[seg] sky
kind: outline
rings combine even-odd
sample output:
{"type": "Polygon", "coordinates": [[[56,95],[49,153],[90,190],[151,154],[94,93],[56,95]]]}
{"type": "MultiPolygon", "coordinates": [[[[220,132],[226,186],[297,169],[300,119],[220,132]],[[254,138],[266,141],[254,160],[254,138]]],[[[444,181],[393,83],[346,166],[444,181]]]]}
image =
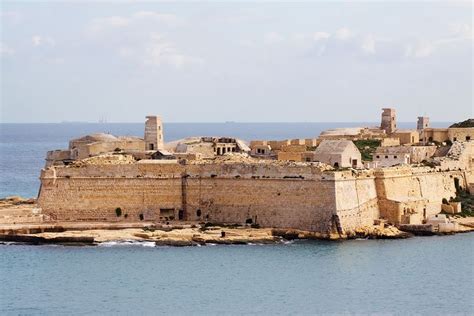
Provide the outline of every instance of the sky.
{"type": "Polygon", "coordinates": [[[442,2],[338,2],[334,1],[292,2],[184,2],[180,1],[158,2],[64,2],[0,1],[1,105],[0,122],[26,122],[97,121],[104,117],[109,122],[143,122],[145,115],[159,115],[167,122],[356,122],[378,121],[382,107],[396,107],[399,121],[415,121],[417,116],[426,115],[433,121],[456,122],[473,116],[473,7],[471,2],[446,1],[442,2]]]}

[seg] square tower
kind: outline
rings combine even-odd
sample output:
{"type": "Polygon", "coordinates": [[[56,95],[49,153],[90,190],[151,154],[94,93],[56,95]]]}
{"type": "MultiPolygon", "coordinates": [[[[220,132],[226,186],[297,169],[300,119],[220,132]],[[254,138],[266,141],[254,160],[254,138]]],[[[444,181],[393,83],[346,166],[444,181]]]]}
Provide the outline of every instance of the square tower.
{"type": "Polygon", "coordinates": [[[394,133],[397,128],[396,123],[396,113],[395,109],[391,108],[384,108],[381,110],[383,110],[381,118],[381,129],[386,131],[387,135],[388,134],[394,133]]]}
{"type": "Polygon", "coordinates": [[[429,119],[429,117],[418,117],[417,126],[417,130],[422,130],[426,128],[429,128],[430,124],[429,119]]]}
{"type": "Polygon", "coordinates": [[[146,116],[144,141],[145,139],[145,150],[156,150],[163,149],[164,147],[163,130],[161,118],[157,116],[146,116]]]}

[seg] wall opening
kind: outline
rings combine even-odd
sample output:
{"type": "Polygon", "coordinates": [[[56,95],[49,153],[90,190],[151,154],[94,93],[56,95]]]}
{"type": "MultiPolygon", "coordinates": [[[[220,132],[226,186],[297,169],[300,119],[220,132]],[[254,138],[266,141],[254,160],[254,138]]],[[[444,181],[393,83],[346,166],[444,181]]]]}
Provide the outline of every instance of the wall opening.
{"type": "Polygon", "coordinates": [[[179,220],[183,220],[184,218],[184,211],[183,210],[179,210],[178,214],[178,218],[179,220]]]}
{"type": "Polygon", "coordinates": [[[462,188],[461,189],[459,178],[454,178],[454,184],[457,192],[459,192],[462,188]]]}
{"type": "Polygon", "coordinates": [[[154,144],[149,144],[149,150],[154,150],[154,144]]]}
{"type": "Polygon", "coordinates": [[[174,209],[160,209],[160,217],[165,219],[168,220],[173,220],[174,218],[174,209]]]}
{"type": "Polygon", "coordinates": [[[352,162],[352,166],[353,168],[357,168],[358,162],[358,160],[357,159],[353,159],[352,162]]]}

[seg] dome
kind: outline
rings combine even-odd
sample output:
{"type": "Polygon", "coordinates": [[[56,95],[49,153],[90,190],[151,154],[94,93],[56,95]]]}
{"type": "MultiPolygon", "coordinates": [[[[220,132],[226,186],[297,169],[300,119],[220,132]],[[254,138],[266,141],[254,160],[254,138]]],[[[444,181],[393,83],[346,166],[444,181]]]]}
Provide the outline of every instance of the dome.
{"type": "Polygon", "coordinates": [[[89,143],[96,142],[107,142],[116,141],[119,139],[113,135],[104,133],[95,133],[93,134],[88,135],[72,140],[75,142],[79,141],[82,142],[91,142],[89,143]]]}

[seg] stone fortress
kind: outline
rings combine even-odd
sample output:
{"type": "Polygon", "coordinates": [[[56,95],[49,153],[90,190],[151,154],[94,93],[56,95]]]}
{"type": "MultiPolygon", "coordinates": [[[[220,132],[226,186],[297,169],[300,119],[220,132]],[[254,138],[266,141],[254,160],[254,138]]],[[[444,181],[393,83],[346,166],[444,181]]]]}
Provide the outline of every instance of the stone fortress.
{"type": "Polygon", "coordinates": [[[166,222],[170,221],[251,224],[262,227],[299,229],[316,233],[323,237],[333,234],[344,236],[359,228],[385,222],[395,225],[419,225],[443,211],[460,212],[459,202],[452,202],[460,190],[474,191],[474,127],[430,128],[428,118],[420,117],[415,130],[398,130],[395,109],[383,109],[381,126],[330,130],[313,139],[267,140],[253,140],[248,143],[232,137],[193,137],[164,144],[163,128],[160,117],[147,116],[144,138],[130,137],[117,137],[107,134],[94,134],[71,140],[68,149],[48,152],[45,167],[41,172],[41,185],[38,197],[38,205],[50,221],[99,221],[112,222],[143,221],[166,222]]]}

